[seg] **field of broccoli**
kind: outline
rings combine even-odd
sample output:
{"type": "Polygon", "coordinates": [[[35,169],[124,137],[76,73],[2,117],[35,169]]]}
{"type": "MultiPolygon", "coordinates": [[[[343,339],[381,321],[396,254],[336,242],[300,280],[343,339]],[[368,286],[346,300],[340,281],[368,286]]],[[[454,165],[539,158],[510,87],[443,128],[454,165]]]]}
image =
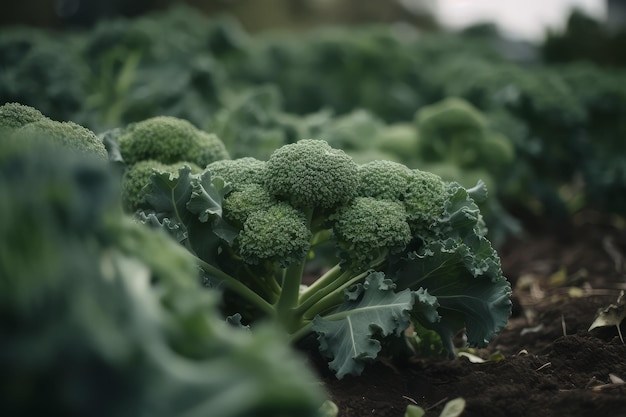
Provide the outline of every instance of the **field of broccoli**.
{"type": "Polygon", "coordinates": [[[408,26],[377,25],[249,35],[233,17],[205,17],[190,8],[179,7],[137,18],[105,20],[90,30],[58,31],[18,27],[0,29],[0,415],[243,417],[561,416],[626,415],[626,346],[624,339],[626,272],[626,68],[617,60],[565,58],[557,47],[577,42],[580,27],[602,30],[600,24],[574,12],[565,33],[546,39],[531,62],[507,55],[505,38],[485,27],[459,32],[420,32],[408,26]]]}

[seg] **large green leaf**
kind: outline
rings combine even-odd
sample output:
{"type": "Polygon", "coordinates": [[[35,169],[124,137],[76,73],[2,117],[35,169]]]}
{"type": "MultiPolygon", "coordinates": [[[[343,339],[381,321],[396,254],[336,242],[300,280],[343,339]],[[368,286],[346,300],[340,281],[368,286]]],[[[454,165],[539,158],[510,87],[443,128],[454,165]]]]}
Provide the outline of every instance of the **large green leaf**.
{"type": "Polygon", "coordinates": [[[179,170],[177,175],[169,172],[157,171],[152,175],[147,194],[145,198],[152,209],[137,214],[141,221],[159,227],[163,227],[197,256],[208,262],[212,261],[222,241],[232,244],[238,232],[222,218],[222,204],[225,194],[229,192],[230,188],[220,177],[212,177],[210,172],[206,171],[201,174],[192,174],[189,166],[185,165],[179,170]]]}
{"type": "Polygon", "coordinates": [[[483,347],[506,325],[511,311],[511,286],[502,274],[499,259],[495,251],[486,238],[474,236],[465,241],[450,239],[443,241],[431,242],[418,251],[409,254],[402,268],[396,271],[396,283],[400,289],[407,288],[413,289],[426,288],[429,294],[436,297],[439,304],[437,311],[441,317],[439,321],[433,323],[430,317],[422,316],[421,324],[438,332],[451,352],[450,338],[457,332],[465,328],[469,345],[483,347]]]}
{"type": "Polygon", "coordinates": [[[198,176],[192,177],[192,193],[190,198],[186,205],[188,210],[192,213],[196,214],[201,222],[207,222],[216,216],[221,218],[222,214],[222,206],[224,195],[230,191],[230,186],[224,183],[223,179],[218,177],[212,178],[210,171],[205,171],[198,176]]]}
{"type": "Polygon", "coordinates": [[[394,291],[395,286],[392,281],[385,279],[383,273],[372,273],[367,278],[362,288],[362,292],[359,297],[355,299],[349,298],[333,313],[324,317],[318,316],[313,320],[313,330],[317,333],[321,351],[324,355],[333,358],[329,365],[336,373],[337,377],[341,378],[347,374],[361,374],[366,361],[375,359],[381,349],[381,345],[377,337],[384,337],[394,334],[398,337],[410,324],[409,312],[413,305],[414,297],[410,289],[399,292],[394,291]]]}
{"type": "Polygon", "coordinates": [[[178,176],[166,171],[155,171],[151,178],[151,182],[145,199],[156,213],[158,217],[165,217],[176,220],[184,224],[187,217],[187,205],[192,195],[193,190],[191,169],[187,164],[179,169],[178,176]]]}

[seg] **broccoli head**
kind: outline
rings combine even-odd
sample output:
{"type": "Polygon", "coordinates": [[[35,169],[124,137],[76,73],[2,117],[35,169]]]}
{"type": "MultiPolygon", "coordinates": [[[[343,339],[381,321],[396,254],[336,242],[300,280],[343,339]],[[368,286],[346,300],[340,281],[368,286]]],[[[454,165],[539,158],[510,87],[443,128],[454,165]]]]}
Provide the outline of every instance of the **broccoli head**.
{"type": "Polygon", "coordinates": [[[485,135],[486,121],[482,113],[464,100],[456,98],[450,98],[420,109],[416,116],[419,132],[419,153],[421,158],[427,161],[438,161],[453,158],[453,162],[463,167],[468,167],[483,163],[480,153],[481,143],[485,135]]]}
{"type": "Polygon", "coordinates": [[[59,146],[103,159],[108,159],[108,154],[105,145],[97,136],[94,132],[80,125],[73,122],[59,122],[47,118],[43,118],[25,125],[14,131],[14,137],[18,140],[35,140],[48,141],[59,146]]]}
{"type": "Polygon", "coordinates": [[[179,162],[191,162],[202,168],[215,161],[230,158],[222,141],[215,135],[202,131],[186,120],[168,116],[158,116],[129,125],[118,138],[122,156],[127,164],[131,165],[143,160],[155,160],[165,164],[171,164],[179,162]]]}
{"type": "Polygon", "coordinates": [[[400,163],[386,160],[375,160],[358,166],[358,171],[360,179],[358,193],[361,196],[365,196],[398,201],[404,200],[413,173],[411,169],[400,163]]]}
{"type": "Polygon", "coordinates": [[[407,191],[406,198],[403,203],[407,211],[407,219],[414,236],[418,236],[422,237],[431,234],[430,229],[439,221],[445,210],[446,204],[449,198],[448,193],[449,183],[445,182],[438,175],[428,172],[414,169],[412,178],[407,191]]]}
{"type": "Polygon", "coordinates": [[[213,162],[205,167],[215,176],[222,177],[226,182],[230,183],[234,190],[236,190],[243,186],[254,184],[261,184],[263,181],[263,173],[266,162],[250,157],[244,157],[232,160],[226,159],[213,162]]]}
{"type": "Polygon", "coordinates": [[[390,252],[395,252],[403,249],[412,240],[411,231],[407,219],[407,214],[402,204],[395,201],[376,199],[372,197],[357,197],[348,205],[344,206],[331,216],[333,223],[333,229],[341,255],[349,263],[351,268],[359,269],[368,268],[378,259],[382,259],[390,252]]]}
{"type": "Polygon", "coordinates": [[[241,255],[247,263],[256,264],[265,261],[271,261],[285,267],[306,257],[310,246],[311,233],[308,228],[304,214],[285,202],[279,202],[264,210],[258,210],[249,214],[238,237],[241,255]]]}
{"type": "Polygon", "coordinates": [[[276,204],[276,200],[259,184],[248,184],[246,185],[240,185],[233,191],[228,194],[224,200],[223,204],[224,216],[227,220],[237,225],[242,225],[251,213],[261,210],[266,210],[273,205],[276,204]]]}
{"type": "Polygon", "coordinates": [[[351,157],[341,150],[332,148],[327,142],[321,140],[305,139],[293,144],[286,145],[276,150],[266,163],[265,180],[265,185],[272,195],[288,201],[295,206],[309,209],[322,208],[333,208],[341,205],[349,201],[355,196],[358,185],[358,167],[351,157]]]}
{"type": "Polygon", "coordinates": [[[416,236],[422,234],[434,224],[444,211],[444,206],[447,199],[446,183],[438,176],[429,172],[409,168],[399,163],[381,160],[368,163],[359,166],[360,183],[359,190],[359,196],[370,197],[395,201],[401,204],[406,211],[407,220],[412,232],[416,236]]]}
{"type": "Polygon", "coordinates": [[[0,129],[17,129],[30,123],[32,123],[47,118],[40,111],[32,107],[16,103],[6,103],[0,107],[0,129]]]}

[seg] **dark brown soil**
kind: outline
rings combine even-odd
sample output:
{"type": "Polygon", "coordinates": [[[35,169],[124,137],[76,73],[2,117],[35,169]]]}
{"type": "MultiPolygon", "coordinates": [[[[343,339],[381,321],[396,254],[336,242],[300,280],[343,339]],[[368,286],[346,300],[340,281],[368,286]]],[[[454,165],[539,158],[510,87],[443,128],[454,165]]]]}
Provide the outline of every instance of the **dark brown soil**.
{"type": "MultiPolygon", "coordinates": [[[[414,358],[403,363],[376,362],[367,368],[363,375],[336,380],[321,364],[318,368],[329,394],[340,410],[339,417],[361,417],[370,416],[403,417],[408,404],[416,404],[427,410],[426,416],[439,416],[445,402],[458,397],[466,399],[465,417],[568,416],[626,416],[626,385],[620,384],[620,379],[626,380],[626,349],[615,326],[588,330],[599,309],[615,302],[621,290],[626,288],[626,227],[623,218],[584,213],[574,217],[573,224],[563,225],[531,219],[527,222],[525,237],[511,239],[499,250],[504,271],[514,287],[514,310],[508,326],[487,348],[477,353],[487,359],[493,352],[500,352],[505,358],[497,362],[472,363],[465,357],[449,360],[414,358]]],[[[621,333],[626,336],[626,324],[622,323],[621,333]]]]}

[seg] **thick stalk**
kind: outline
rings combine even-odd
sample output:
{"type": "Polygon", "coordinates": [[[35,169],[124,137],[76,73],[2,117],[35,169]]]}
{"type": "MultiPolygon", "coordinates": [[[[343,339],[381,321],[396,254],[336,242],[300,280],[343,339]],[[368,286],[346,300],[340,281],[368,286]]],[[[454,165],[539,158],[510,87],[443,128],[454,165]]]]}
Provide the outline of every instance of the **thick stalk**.
{"type": "MultiPolygon", "coordinates": [[[[281,290],[278,300],[274,305],[278,319],[284,326],[289,334],[295,331],[301,326],[301,318],[295,315],[294,311],[298,304],[301,282],[307,257],[303,256],[299,262],[290,265],[284,269],[281,290]]],[[[306,221],[307,227],[310,227],[313,212],[312,208],[305,211],[306,221]]]]}
{"type": "Polygon", "coordinates": [[[297,307],[302,276],[304,269],[304,261],[291,265],[284,270],[282,290],[278,299],[274,306],[278,319],[285,327],[288,333],[296,331],[300,324],[300,318],[295,315],[295,308],[297,307]]]}

